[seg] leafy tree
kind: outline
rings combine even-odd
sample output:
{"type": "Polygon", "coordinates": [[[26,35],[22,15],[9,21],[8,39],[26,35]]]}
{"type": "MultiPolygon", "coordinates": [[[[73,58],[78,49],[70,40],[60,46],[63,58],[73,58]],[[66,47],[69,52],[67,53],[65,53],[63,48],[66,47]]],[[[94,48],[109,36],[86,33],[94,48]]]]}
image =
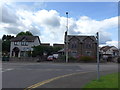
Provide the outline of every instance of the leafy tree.
{"type": "Polygon", "coordinates": [[[10,40],[10,39],[14,38],[14,36],[8,35],[6,36],[6,40],[10,40]]]}
{"type": "Polygon", "coordinates": [[[25,35],[25,32],[21,32],[16,35],[17,36],[25,35]]]}
{"type": "Polygon", "coordinates": [[[27,31],[26,30],[26,35],[33,36],[33,34],[31,32],[27,31]]]}
{"type": "Polygon", "coordinates": [[[59,47],[53,47],[53,51],[54,53],[57,52],[63,48],[59,47]]]}
{"type": "Polygon", "coordinates": [[[8,36],[4,35],[3,35],[2,39],[3,41],[7,39],[5,38],[8,36]]]}
{"type": "Polygon", "coordinates": [[[34,49],[33,52],[33,56],[42,56],[45,51],[47,54],[48,55],[52,54],[53,49],[52,46],[44,46],[38,45],[40,46],[34,46],[33,49],[34,49]]]}
{"type": "Polygon", "coordinates": [[[27,31],[25,32],[21,32],[16,35],[17,36],[26,35],[33,36],[33,34],[31,32],[27,31]]]}
{"type": "Polygon", "coordinates": [[[62,48],[60,47],[56,47],[48,46],[44,46],[38,45],[40,46],[34,46],[33,49],[34,49],[33,52],[33,56],[42,56],[44,52],[48,54],[46,55],[50,55],[56,52],[62,48]]]}
{"type": "Polygon", "coordinates": [[[14,38],[14,36],[8,35],[3,35],[2,40],[3,41],[9,40],[13,38],[14,38]]]}
{"type": "Polygon", "coordinates": [[[2,44],[1,42],[2,46],[2,52],[8,54],[6,53],[10,52],[10,42],[11,44],[10,39],[14,38],[14,36],[8,35],[3,35],[2,40],[2,44]]]}
{"type": "Polygon", "coordinates": [[[10,52],[10,41],[8,40],[4,41],[2,43],[2,52],[10,52]]]}

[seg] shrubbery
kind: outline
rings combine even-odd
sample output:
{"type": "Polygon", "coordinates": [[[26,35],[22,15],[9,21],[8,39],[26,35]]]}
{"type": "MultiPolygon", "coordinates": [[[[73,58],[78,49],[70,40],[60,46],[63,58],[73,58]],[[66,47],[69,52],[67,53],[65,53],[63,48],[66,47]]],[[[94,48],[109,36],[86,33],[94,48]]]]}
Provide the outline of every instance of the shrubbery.
{"type": "Polygon", "coordinates": [[[70,56],[68,58],[69,62],[77,62],[78,59],[76,57],[70,56]]]}
{"type": "MultiPolygon", "coordinates": [[[[80,56],[78,57],[68,56],[68,62],[96,62],[96,58],[91,56],[80,56]]],[[[58,58],[58,59],[62,61],[65,61],[66,60],[66,56],[64,55],[63,55],[58,58]]]]}
{"type": "Polygon", "coordinates": [[[87,56],[81,56],[81,58],[80,56],[78,60],[80,61],[89,62],[96,61],[96,58],[95,57],[87,56]]]}

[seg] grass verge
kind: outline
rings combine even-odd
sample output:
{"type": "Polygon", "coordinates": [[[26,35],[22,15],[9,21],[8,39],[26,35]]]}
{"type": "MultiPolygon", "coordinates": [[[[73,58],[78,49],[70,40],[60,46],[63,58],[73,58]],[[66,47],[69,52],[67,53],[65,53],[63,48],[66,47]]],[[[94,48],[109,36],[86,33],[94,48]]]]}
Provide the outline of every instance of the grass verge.
{"type": "Polygon", "coordinates": [[[118,88],[118,78],[119,80],[118,75],[120,75],[120,73],[114,73],[112,74],[111,74],[104,76],[101,77],[100,80],[93,80],[84,86],[84,88],[118,88]]]}

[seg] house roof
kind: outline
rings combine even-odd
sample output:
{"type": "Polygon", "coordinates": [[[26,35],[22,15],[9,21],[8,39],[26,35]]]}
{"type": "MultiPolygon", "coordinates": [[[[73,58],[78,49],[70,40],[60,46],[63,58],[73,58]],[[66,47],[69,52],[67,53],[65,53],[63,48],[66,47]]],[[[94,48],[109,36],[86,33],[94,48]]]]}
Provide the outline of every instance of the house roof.
{"type": "Polygon", "coordinates": [[[58,51],[59,52],[64,52],[66,50],[64,48],[58,51]]]}
{"type": "Polygon", "coordinates": [[[103,47],[99,49],[105,51],[106,51],[112,47],[109,46],[103,46],[103,47]]]}
{"type": "MultiPolygon", "coordinates": [[[[106,51],[115,46],[102,46],[104,47],[100,48],[100,50],[106,51]]],[[[113,49],[115,51],[119,51],[117,49],[113,49]]]]}
{"type": "Polygon", "coordinates": [[[73,37],[76,38],[82,42],[87,38],[89,38],[93,40],[93,42],[94,40],[96,44],[97,42],[95,36],[82,36],[78,35],[80,36],[76,35],[68,35],[68,40],[72,39],[73,37]]]}
{"type": "Polygon", "coordinates": [[[38,36],[28,36],[22,35],[24,36],[18,36],[14,38],[11,39],[11,42],[23,41],[24,40],[29,42],[33,42],[37,37],[40,43],[40,40],[38,36]]]}

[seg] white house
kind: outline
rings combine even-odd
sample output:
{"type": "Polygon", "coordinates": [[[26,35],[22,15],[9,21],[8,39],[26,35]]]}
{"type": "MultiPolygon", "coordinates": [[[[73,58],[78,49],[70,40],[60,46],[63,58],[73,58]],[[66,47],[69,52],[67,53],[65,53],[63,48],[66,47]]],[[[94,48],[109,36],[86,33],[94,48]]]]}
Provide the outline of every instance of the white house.
{"type": "Polygon", "coordinates": [[[33,51],[32,47],[35,46],[41,45],[39,44],[41,43],[39,37],[37,36],[18,36],[16,37],[11,39],[10,53],[10,57],[20,57],[27,56],[27,52],[30,51],[32,52],[33,51]]]}
{"type": "Polygon", "coordinates": [[[118,48],[117,48],[114,46],[105,46],[101,48],[100,49],[101,54],[102,52],[103,58],[104,56],[107,57],[115,57],[119,56],[119,52],[118,48]]]}

